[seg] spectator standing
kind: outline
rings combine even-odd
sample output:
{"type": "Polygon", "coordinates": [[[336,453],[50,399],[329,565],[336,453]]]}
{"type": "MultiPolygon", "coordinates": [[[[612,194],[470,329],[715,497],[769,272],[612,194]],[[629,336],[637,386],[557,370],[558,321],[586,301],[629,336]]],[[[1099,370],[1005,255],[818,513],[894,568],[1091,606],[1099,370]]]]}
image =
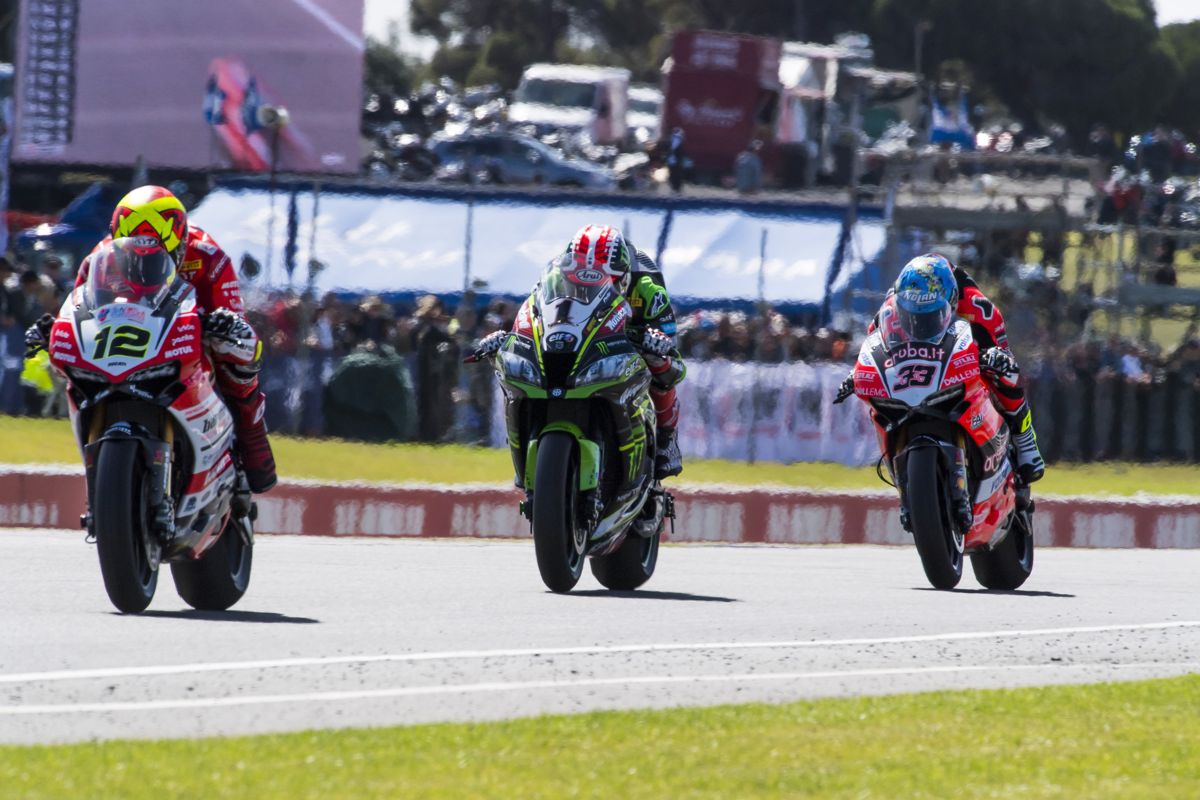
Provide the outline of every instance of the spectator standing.
{"type": "Polygon", "coordinates": [[[418,440],[426,442],[444,442],[453,428],[454,418],[453,391],[455,387],[458,362],[458,352],[448,331],[448,320],[441,302],[434,294],[421,297],[416,311],[417,327],[415,336],[418,423],[418,440]]]}
{"type": "Polygon", "coordinates": [[[761,190],[763,179],[763,167],[760,153],[762,145],[761,141],[754,139],[737,157],[734,164],[737,191],[742,194],[755,194],[761,190]]]}
{"type": "Polygon", "coordinates": [[[683,148],[684,142],[684,134],[681,128],[675,128],[672,132],[667,148],[666,163],[668,170],[669,183],[672,190],[677,193],[681,192],[683,184],[686,158],[683,148]]]}

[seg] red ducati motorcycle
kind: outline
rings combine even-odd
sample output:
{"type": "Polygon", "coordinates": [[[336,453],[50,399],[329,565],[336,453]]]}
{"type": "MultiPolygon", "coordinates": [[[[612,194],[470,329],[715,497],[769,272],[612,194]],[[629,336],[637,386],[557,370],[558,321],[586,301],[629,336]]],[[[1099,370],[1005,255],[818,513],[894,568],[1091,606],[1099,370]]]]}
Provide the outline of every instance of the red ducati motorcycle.
{"type": "Polygon", "coordinates": [[[968,323],[955,318],[935,341],[915,341],[899,328],[894,298],[889,297],[878,315],[879,327],[864,341],[853,373],[854,393],[869,406],[881,448],[881,467],[885,465],[900,496],[902,526],[913,535],[928,581],[938,589],[951,589],[960,582],[964,556],[969,556],[978,582],[989,589],[1012,590],[1022,585],[1032,571],[1034,552],[1032,521],[1033,504],[1027,487],[1017,485],[1014,451],[1006,423],[992,400],[990,389],[981,377],[979,354],[968,323]]]}
{"type": "Polygon", "coordinates": [[[66,376],[71,421],[85,462],[88,510],[82,522],[96,542],[104,584],[112,604],[125,613],[144,611],[154,596],[160,562],[169,561],[177,591],[191,607],[223,611],[239,600],[248,586],[252,562],[254,503],[234,458],[232,418],[216,388],[213,366],[204,348],[192,285],[176,277],[163,252],[137,239],[118,239],[93,254],[87,282],[71,292],[49,334],[50,363],[66,376]],[[147,263],[168,264],[155,275],[147,263]]]}

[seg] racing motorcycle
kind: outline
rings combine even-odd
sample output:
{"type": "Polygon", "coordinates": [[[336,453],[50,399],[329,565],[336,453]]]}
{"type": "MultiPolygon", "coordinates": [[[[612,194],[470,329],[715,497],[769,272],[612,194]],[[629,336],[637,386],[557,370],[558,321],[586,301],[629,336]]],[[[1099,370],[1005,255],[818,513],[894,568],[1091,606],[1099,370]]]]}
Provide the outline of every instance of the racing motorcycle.
{"type": "Polygon", "coordinates": [[[116,239],[93,254],[87,281],[70,294],[49,332],[48,347],[51,364],[66,376],[71,421],[85,462],[88,509],[80,521],[96,544],[105,588],[114,606],[126,614],[144,611],[155,594],[160,563],[168,561],[179,596],[196,609],[223,610],[238,602],[248,586],[252,564],[254,508],[247,483],[234,458],[232,417],[216,388],[213,364],[206,353],[192,285],[176,276],[168,254],[140,239],[116,239]]]}
{"type": "Polygon", "coordinates": [[[955,318],[941,333],[921,342],[906,335],[897,323],[895,299],[890,296],[879,313],[879,327],[864,340],[853,374],[854,393],[869,406],[881,448],[880,466],[886,465],[893,485],[899,490],[901,525],[912,534],[928,580],[937,589],[952,589],[961,579],[964,556],[969,555],[977,580],[988,589],[1011,590],[1021,586],[1032,571],[1034,552],[1032,520],[1033,505],[1027,486],[1017,485],[1014,450],[1007,425],[993,402],[990,390],[981,377],[979,354],[968,323],[955,318]]]}
{"type": "MultiPolygon", "coordinates": [[[[549,263],[536,289],[520,310],[514,327],[492,362],[506,398],[506,421],[517,486],[527,493],[520,512],[530,520],[538,567],[545,586],[556,593],[568,592],[578,583],[586,559],[598,581],[611,590],[633,590],[647,581],[654,573],[665,519],[674,519],[674,500],[655,478],[656,418],[649,393],[650,371],[625,330],[633,310],[605,272],[580,266],[568,255],[549,263]]],[[[480,359],[478,352],[466,360],[480,359]]]]}

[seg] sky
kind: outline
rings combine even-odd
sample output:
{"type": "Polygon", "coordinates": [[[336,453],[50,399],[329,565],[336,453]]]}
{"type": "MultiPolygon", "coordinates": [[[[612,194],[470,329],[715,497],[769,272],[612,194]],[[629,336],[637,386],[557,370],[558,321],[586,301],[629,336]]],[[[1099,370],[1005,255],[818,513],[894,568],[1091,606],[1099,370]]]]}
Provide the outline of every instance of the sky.
{"type": "Polygon", "coordinates": [[[1155,0],[1155,6],[1157,14],[1157,20],[1160,27],[1164,25],[1179,22],[1186,22],[1200,18],[1200,0],[1155,0]]]}
{"type": "MultiPolygon", "coordinates": [[[[425,60],[431,57],[437,44],[432,38],[416,36],[409,31],[408,22],[409,0],[365,0],[364,21],[365,34],[384,40],[387,36],[389,23],[394,20],[398,22],[402,50],[425,60]]],[[[1158,22],[1160,26],[1172,23],[1200,19],[1200,0],[1155,0],[1158,22]]]]}

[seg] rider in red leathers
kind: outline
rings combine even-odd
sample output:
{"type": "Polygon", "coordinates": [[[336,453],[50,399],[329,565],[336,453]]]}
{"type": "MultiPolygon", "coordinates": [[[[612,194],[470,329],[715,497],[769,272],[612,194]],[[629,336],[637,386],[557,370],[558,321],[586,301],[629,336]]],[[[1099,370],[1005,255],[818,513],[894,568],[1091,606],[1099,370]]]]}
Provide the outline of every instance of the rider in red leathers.
{"type": "MultiPolygon", "coordinates": [[[[939,254],[931,253],[915,258],[907,264],[897,280],[896,287],[900,287],[910,277],[922,286],[936,288],[946,293],[958,317],[970,323],[973,335],[980,352],[981,376],[992,390],[992,395],[1006,418],[1017,454],[1017,471],[1024,483],[1028,484],[1043,478],[1045,467],[1038,446],[1030,411],[1020,379],[1019,366],[1009,347],[1004,318],[993,302],[986,296],[967,272],[939,254]]],[[[853,393],[853,372],[839,392],[839,399],[853,393]]],[[[868,330],[873,332],[877,326],[874,320],[868,330]]]]}
{"type": "MultiPolygon", "coordinates": [[[[242,463],[251,491],[261,494],[276,484],[276,470],[264,420],[265,398],[258,385],[262,348],[260,340],[242,315],[244,308],[233,263],[210,235],[189,223],[182,203],[168,190],[155,186],[142,186],[128,193],[114,209],[109,235],[96,248],[118,237],[153,237],[174,259],[179,276],[194,285],[197,307],[203,320],[204,337],[216,367],[217,382],[233,416],[242,463]]],[[[53,319],[46,315],[27,331],[26,340],[29,347],[44,347],[53,319]]],[[[87,282],[91,255],[82,262],[76,280],[77,287],[87,282]]]]}

